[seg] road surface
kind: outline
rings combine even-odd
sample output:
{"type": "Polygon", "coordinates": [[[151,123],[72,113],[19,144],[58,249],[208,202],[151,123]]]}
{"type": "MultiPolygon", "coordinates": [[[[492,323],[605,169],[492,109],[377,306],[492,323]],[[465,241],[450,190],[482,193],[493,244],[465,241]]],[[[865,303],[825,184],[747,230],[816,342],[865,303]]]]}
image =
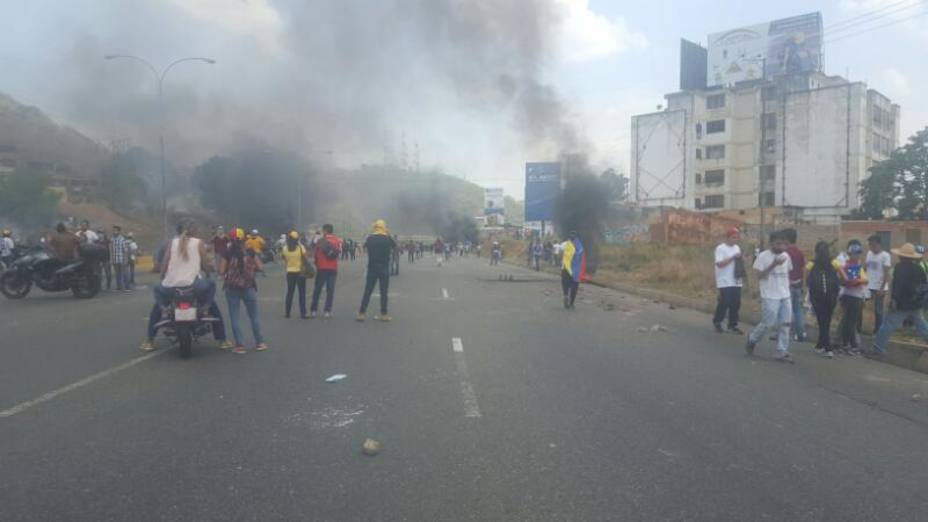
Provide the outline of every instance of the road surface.
{"type": "Polygon", "coordinates": [[[150,356],[138,351],[151,299],[148,289],[81,302],[65,294],[34,294],[20,302],[0,301],[0,520],[199,520],[738,520],[918,520],[928,512],[928,377],[902,369],[860,359],[823,360],[810,353],[810,344],[796,349],[798,365],[745,356],[742,337],[715,334],[706,315],[584,285],[575,311],[562,309],[557,279],[509,266],[488,267],[485,260],[456,258],[439,269],[429,258],[403,267],[390,284],[392,323],[354,322],[364,276],[361,262],[344,264],[339,275],[334,319],[283,319],[283,279],[278,270],[260,281],[261,316],[270,351],[236,356],[205,342],[188,361],[163,345],[150,356]],[[360,445],[369,437],[383,443],[377,456],[363,456],[360,445]],[[323,382],[337,372],[348,376],[337,384],[323,382]],[[515,275],[514,282],[499,282],[500,273],[515,275]]]}

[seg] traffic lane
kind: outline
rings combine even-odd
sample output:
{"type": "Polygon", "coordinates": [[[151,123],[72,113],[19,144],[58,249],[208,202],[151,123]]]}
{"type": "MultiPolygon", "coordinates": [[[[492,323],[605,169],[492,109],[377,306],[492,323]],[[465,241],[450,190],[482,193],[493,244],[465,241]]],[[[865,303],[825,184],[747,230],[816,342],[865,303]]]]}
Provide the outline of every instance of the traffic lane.
{"type": "Polygon", "coordinates": [[[0,347],[4,362],[0,367],[0,410],[73,382],[139,356],[138,347],[144,337],[147,320],[153,300],[150,286],[153,276],[139,274],[139,282],[146,285],[131,292],[101,292],[97,297],[87,300],[76,299],[68,293],[49,293],[35,291],[21,301],[0,300],[0,328],[4,333],[4,341],[0,347]]]}
{"type": "MultiPolygon", "coordinates": [[[[488,299],[513,312],[493,323],[492,313],[470,326],[471,372],[487,426],[500,416],[507,421],[487,445],[511,444],[511,451],[500,451],[501,457],[519,456],[506,464],[513,479],[500,482],[514,484],[532,504],[557,497],[558,482],[541,480],[536,470],[557,469],[566,483],[581,482],[577,490],[591,495],[570,498],[580,511],[567,507],[565,513],[586,513],[595,518],[618,506],[601,502],[603,497],[626,499],[645,518],[758,518],[765,515],[797,520],[846,519],[867,515],[906,520],[925,507],[916,490],[925,478],[925,455],[919,442],[925,435],[924,426],[805,382],[808,375],[784,365],[748,360],[735,336],[721,338],[690,328],[640,333],[657,321],[677,328],[678,315],[662,306],[638,300],[640,306],[623,306],[638,314],[609,313],[595,305],[598,292],[585,292],[575,312],[565,312],[543,283],[487,283],[482,290],[488,299]],[[519,338],[486,335],[517,319],[521,328],[519,338]],[[894,477],[877,486],[872,483],[873,472],[894,477]],[[518,301],[512,287],[521,287],[529,298],[518,301]],[[568,426],[571,440],[563,446],[559,440],[568,426]],[[555,462],[558,454],[568,455],[563,462],[555,462]]],[[[566,507],[554,502],[549,508],[555,513],[566,507]]]]}
{"type": "MultiPolygon", "coordinates": [[[[76,518],[111,519],[287,519],[312,517],[318,519],[404,518],[419,519],[424,512],[454,516],[470,477],[469,443],[447,336],[442,327],[443,313],[407,296],[418,292],[401,277],[393,282],[398,295],[391,305],[399,320],[390,324],[351,322],[351,315],[339,313],[330,321],[288,321],[265,313],[267,329],[274,332],[270,352],[239,357],[208,350],[185,362],[165,355],[92,386],[3,421],[5,461],[2,475],[19,478],[4,493],[4,504],[21,519],[76,518]],[[369,435],[382,441],[386,450],[375,459],[359,455],[360,443],[369,435]],[[349,376],[340,384],[324,384],[323,378],[338,371],[349,376]],[[33,494],[38,487],[47,492],[41,499],[33,494]],[[402,323],[402,317],[419,320],[414,325],[402,323]]],[[[408,280],[424,282],[423,292],[432,290],[427,275],[408,280]]],[[[350,302],[360,297],[342,294],[336,302],[350,302]]]]}

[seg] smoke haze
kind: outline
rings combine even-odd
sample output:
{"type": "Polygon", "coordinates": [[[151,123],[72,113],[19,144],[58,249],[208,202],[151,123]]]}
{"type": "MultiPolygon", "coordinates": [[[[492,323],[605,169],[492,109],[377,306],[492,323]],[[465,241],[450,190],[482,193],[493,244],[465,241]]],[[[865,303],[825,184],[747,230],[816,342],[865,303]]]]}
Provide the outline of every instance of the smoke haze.
{"type": "Polygon", "coordinates": [[[172,70],[165,83],[168,155],[177,163],[192,166],[216,154],[232,154],[240,143],[257,140],[295,151],[314,162],[321,150],[331,150],[334,161],[346,166],[382,161],[386,155],[402,162],[401,131],[407,136],[406,162],[412,163],[414,143],[420,143],[423,163],[442,163],[453,173],[492,178],[503,164],[508,172],[529,157],[554,158],[559,151],[589,148],[572,124],[569,104],[545,78],[557,30],[565,15],[561,0],[380,0],[338,0],[314,2],[295,0],[142,0],[110,2],[36,0],[5,9],[21,18],[11,23],[12,33],[0,37],[1,46],[15,51],[0,54],[9,76],[0,86],[27,103],[35,104],[102,141],[125,140],[154,149],[157,137],[157,89],[149,71],[133,61],[101,59],[107,53],[143,55],[159,67],[181,56],[209,56],[218,64],[185,63],[172,70]]]}

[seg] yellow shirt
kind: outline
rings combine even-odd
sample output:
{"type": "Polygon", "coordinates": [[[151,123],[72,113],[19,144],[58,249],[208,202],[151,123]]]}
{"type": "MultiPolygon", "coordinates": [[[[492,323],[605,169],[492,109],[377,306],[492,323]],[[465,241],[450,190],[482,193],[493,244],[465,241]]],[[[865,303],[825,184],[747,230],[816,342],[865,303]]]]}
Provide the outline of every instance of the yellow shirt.
{"type": "Polygon", "coordinates": [[[305,253],[304,246],[300,245],[292,251],[285,245],[282,250],[282,255],[285,260],[288,273],[298,273],[302,271],[303,267],[303,260],[305,253]]]}
{"type": "Polygon", "coordinates": [[[246,248],[253,250],[255,253],[260,254],[262,253],[265,245],[263,238],[259,236],[255,237],[252,237],[246,240],[245,243],[246,248]]]}

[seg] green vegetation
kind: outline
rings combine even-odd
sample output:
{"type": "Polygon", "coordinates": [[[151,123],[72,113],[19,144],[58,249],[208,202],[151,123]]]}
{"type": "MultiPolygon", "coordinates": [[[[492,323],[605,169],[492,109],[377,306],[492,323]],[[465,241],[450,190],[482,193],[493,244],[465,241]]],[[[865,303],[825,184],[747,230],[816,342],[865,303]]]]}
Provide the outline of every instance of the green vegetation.
{"type": "Polygon", "coordinates": [[[886,209],[896,209],[898,213],[896,218],[903,220],[921,220],[928,219],[928,208],[925,203],[928,199],[928,127],[913,135],[907,144],[893,151],[888,159],[873,165],[870,170],[870,177],[862,182],[859,191],[862,206],[854,212],[854,217],[861,219],[883,219],[886,209]]]}
{"type": "Polygon", "coordinates": [[[49,177],[43,173],[23,168],[15,171],[0,184],[0,215],[14,222],[24,226],[49,226],[55,218],[59,195],[49,190],[49,177]]]}
{"type": "Polygon", "coordinates": [[[144,180],[138,174],[135,164],[125,155],[116,155],[107,162],[101,170],[99,184],[99,195],[109,208],[118,212],[128,212],[136,209],[145,203],[146,187],[144,180]]]}

